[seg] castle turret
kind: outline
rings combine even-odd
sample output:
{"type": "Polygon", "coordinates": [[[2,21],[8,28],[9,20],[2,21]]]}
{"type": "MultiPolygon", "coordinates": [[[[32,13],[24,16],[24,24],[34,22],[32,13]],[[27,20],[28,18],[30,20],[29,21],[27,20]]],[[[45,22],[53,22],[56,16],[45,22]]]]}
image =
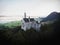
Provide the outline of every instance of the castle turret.
{"type": "Polygon", "coordinates": [[[30,21],[30,15],[29,17],[29,23],[30,21]]]}
{"type": "Polygon", "coordinates": [[[24,14],[24,18],[26,18],[26,11],[24,14]]]}

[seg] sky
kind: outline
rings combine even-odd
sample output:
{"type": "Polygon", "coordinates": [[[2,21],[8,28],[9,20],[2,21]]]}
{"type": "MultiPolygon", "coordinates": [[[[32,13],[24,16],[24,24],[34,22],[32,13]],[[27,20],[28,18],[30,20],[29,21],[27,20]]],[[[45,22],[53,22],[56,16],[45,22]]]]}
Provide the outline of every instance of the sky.
{"type": "Polygon", "coordinates": [[[59,7],[60,8],[59,4],[60,0],[0,0],[0,16],[19,16],[17,17],[21,16],[19,17],[24,16],[24,12],[26,12],[27,16],[34,16],[37,17],[35,16],[41,17],[45,17],[49,15],[50,13],[55,11],[60,12],[60,11],[59,7]]]}

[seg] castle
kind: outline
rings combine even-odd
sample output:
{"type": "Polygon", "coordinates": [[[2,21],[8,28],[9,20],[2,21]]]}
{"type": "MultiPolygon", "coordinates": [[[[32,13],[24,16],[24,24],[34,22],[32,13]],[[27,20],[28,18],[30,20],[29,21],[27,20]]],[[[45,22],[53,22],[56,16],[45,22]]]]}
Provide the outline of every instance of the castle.
{"type": "Polygon", "coordinates": [[[21,29],[26,30],[24,31],[31,29],[32,28],[36,30],[40,30],[40,28],[41,24],[37,22],[34,18],[29,18],[31,17],[27,18],[26,17],[26,13],[24,13],[24,18],[20,21],[22,22],[21,27],[21,29]]]}

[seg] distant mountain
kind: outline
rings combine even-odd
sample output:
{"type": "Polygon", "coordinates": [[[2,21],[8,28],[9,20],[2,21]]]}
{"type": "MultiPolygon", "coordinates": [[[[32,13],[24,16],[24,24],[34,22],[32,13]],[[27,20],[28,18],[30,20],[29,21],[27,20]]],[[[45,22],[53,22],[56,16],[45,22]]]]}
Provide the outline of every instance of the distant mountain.
{"type": "Polygon", "coordinates": [[[60,13],[56,12],[51,12],[53,13],[50,13],[47,17],[42,20],[42,22],[48,21],[52,21],[59,18],[57,17],[60,17],[60,13]]]}

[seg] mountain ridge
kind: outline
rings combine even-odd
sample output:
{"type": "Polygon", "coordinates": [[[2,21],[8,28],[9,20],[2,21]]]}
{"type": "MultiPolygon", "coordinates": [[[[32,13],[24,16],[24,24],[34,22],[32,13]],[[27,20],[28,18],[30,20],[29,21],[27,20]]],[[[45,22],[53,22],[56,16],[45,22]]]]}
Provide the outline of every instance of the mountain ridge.
{"type": "Polygon", "coordinates": [[[59,18],[60,17],[60,13],[58,12],[53,12],[51,13],[50,13],[47,17],[42,20],[42,22],[48,21],[52,21],[59,18]]]}

